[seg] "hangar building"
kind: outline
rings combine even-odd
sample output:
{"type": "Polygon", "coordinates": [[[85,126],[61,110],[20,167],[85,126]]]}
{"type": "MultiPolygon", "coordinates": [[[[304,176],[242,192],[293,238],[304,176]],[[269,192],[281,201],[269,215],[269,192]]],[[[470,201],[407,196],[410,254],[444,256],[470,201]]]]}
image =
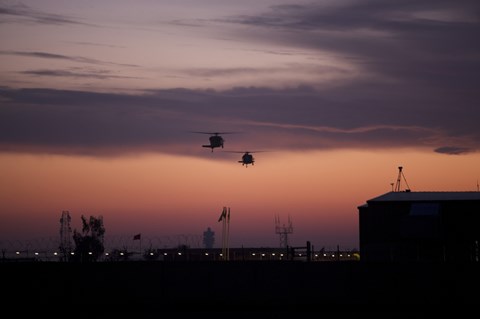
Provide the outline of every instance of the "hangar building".
{"type": "Polygon", "coordinates": [[[392,191],[366,201],[366,204],[359,206],[359,233],[360,255],[362,261],[423,261],[446,262],[479,262],[480,254],[480,192],[414,192],[408,190],[404,191],[392,191]]]}

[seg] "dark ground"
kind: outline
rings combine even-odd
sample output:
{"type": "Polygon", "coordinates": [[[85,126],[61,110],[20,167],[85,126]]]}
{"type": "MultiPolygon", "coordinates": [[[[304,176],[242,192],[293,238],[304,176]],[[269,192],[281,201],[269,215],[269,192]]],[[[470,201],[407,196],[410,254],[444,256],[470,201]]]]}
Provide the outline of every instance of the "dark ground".
{"type": "Polygon", "coordinates": [[[11,304],[21,304],[41,310],[63,307],[80,311],[128,312],[160,313],[168,311],[212,312],[216,311],[281,313],[289,311],[297,313],[307,311],[319,313],[331,313],[388,311],[390,315],[395,312],[400,313],[471,309],[478,314],[480,302],[480,268],[478,263],[464,264],[424,263],[367,263],[355,261],[338,262],[256,261],[205,261],[195,262],[136,261],[130,262],[67,263],[55,262],[0,262],[2,278],[2,309],[11,304]]]}

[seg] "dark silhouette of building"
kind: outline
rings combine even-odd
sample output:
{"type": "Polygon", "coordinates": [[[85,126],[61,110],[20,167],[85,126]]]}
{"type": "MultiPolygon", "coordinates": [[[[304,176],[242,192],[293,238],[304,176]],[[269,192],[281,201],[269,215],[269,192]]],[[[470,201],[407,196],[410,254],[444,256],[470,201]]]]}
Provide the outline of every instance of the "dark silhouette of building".
{"type": "Polygon", "coordinates": [[[360,256],[362,261],[418,261],[453,262],[479,262],[480,254],[480,192],[413,192],[408,191],[392,191],[369,200],[363,205],[358,207],[359,215],[360,256]]]}
{"type": "Polygon", "coordinates": [[[209,249],[213,248],[215,241],[215,232],[210,229],[212,228],[208,227],[206,231],[204,231],[203,236],[203,243],[205,248],[209,249]]]}

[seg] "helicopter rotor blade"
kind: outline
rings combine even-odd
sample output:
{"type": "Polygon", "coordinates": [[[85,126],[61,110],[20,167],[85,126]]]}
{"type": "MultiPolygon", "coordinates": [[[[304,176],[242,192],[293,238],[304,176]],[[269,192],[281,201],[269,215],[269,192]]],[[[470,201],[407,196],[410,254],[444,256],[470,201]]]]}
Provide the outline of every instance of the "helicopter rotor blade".
{"type": "Polygon", "coordinates": [[[248,154],[253,153],[268,152],[270,151],[257,150],[259,151],[225,151],[223,152],[239,153],[250,153],[248,154]]]}
{"type": "Polygon", "coordinates": [[[191,131],[193,133],[206,134],[213,135],[228,134],[232,134],[241,133],[239,132],[211,132],[195,131],[191,131]]]}

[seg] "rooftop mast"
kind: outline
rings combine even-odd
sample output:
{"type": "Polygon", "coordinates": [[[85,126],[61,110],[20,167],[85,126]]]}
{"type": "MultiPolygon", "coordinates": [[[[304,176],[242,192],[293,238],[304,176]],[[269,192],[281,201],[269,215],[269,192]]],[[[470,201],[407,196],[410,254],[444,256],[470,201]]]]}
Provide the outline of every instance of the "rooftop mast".
{"type": "Polygon", "coordinates": [[[407,187],[405,190],[406,192],[410,192],[410,189],[405,177],[402,170],[404,168],[401,166],[399,166],[398,169],[399,170],[394,192],[400,192],[401,190],[401,181],[403,177],[403,181],[404,180],[407,187]]]}

